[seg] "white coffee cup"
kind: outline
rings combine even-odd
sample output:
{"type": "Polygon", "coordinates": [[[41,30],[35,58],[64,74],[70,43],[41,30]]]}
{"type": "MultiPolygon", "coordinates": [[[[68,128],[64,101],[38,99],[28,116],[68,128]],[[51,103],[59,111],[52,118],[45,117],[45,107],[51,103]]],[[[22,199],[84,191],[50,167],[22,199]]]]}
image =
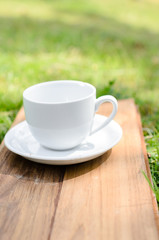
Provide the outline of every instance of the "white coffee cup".
{"type": "Polygon", "coordinates": [[[72,148],[78,145],[88,136],[100,130],[108,124],[114,117],[117,111],[118,106],[117,101],[113,96],[108,95],[100,97],[96,100],[96,88],[92,85],[88,83],[78,81],[68,80],[61,80],[57,81],[54,81],[37,84],[26,89],[23,94],[23,98],[26,120],[28,124],[32,134],[39,143],[44,146],[52,149],[59,150],[64,150],[72,148]],[[111,114],[104,123],[92,132],[93,118],[94,120],[95,112],[97,111],[100,104],[105,102],[109,102],[113,104],[113,109],[111,114]]]}

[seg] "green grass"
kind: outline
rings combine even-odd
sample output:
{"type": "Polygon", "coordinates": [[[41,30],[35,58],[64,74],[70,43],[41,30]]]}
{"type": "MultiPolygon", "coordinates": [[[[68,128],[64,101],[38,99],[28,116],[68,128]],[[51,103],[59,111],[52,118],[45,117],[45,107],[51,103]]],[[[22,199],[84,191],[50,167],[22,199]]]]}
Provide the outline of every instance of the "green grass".
{"type": "Polygon", "coordinates": [[[22,93],[25,88],[39,82],[61,79],[75,79],[92,83],[97,87],[97,96],[104,94],[113,94],[119,99],[129,97],[133,97],[138,105],[142,116],[143,127],[150,130],[144,132],[146,139],[148,152],[152,153],[149,159],[153,180],[158,190],[159,186],[159,159],[158,154],[159,132],[159,103],[158,99],[159,87],[159,30],[158,26],[159,18],[159,4],[154,1],[105,0],[79,0],[78,2],[71,0],[52,1],[26,0],[6,0],[0,2],[0,141],[2,140],[6,132],[10,126],[18,110],[22,104],[22,93]]]}

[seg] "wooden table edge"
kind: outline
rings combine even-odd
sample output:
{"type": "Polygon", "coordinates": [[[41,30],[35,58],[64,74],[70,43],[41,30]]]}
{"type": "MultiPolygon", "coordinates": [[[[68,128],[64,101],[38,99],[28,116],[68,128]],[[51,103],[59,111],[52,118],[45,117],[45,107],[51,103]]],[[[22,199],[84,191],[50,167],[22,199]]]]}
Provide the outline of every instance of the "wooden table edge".
{"type": "MultiPolygon", "coordinates": [[[[147,175],[153,186],[153,184],[151,174],[149,163],[147,155],[147,151],[145,142],[143,133],[142,128],[141,119],[140,114],[138,108],[135,103],[137,115],[137,120],[139,128],[141,139],[142,146],[144,157],[145,164],[146,168],[147,175]]],[[[156,197],[155,195],[151,189],[150,187],[151,196],[152,198],[153,210],[154,208],[155,219],[158,231],[158,235],[159,233],[159,213],[156,197]]]]}
{"type": "MultiPolygon", "coordinates": [[[[138,107],[137,107],[133,98],[128,98],[130,99],[123,99],[118,101],[125,101],[127,100],[131,102],[135,105],[136,109],[136,113],[137,119],[138,124],[141,138],[142,146],[144,157],[146,168],[147,175],[151,182],[152,183],[151,173],[149,165],[149,163],[147,155],[146,145],[144,139],[142,128],[140,113],[139,112],[138,107]]],[[[152,199],[152,203],[154,211],[155,219],[158,232],[159,235],[159,214],[157,202],[155,195],[151,189],[150,187],[150,190],[152,199]]],[[[23,120],[22,119],[24,115],[24,110],[23,106],[22,106],[16,116],[11,126],[11,128],[20,122],[19,119],[23,120]]],[[[4,142],[4,138],[2,142],[0,145],[0,153],[1,151],[5,145],[4,142]]]]}

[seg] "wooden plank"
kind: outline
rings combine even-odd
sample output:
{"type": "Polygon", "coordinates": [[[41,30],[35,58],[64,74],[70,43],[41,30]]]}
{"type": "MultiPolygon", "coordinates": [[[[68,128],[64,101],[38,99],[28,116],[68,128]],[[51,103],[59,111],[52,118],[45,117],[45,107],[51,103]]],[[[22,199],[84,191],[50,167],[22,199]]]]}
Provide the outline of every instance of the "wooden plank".
{"type": "MultiPolygon", "coordinates": [[[[142,134],[140,117],[132,100],[119,101],[119,110],[115,120],[122,126],[124,134],[122,139],[118,145],[102,156],[92,161],[85,163],[72,166],[49,166],[28,161],[8,151],[2,143],[0,155],[0,239],[13,239],[17,240],[25,239],[34,240],[39,239],[89,239],[93,240],[104,239],[131,239],[151,239],[155,240],[159,238],[157,207],[155,198],[144,177],[141,172],[143,169],[150,177],[150,174],[144,141],[142,134]]],[[[109,104],[103,104],[98,113],[105,115],[111,110],[109,104]]],[[[16,124],[24,119],[24,112],[22,108],[14,123],[16,124]]]]}
{"type": "MultiPolygon", "coordinates": [[[[115,120],[120,123],[123,129],[123,137],[120,143],[114,147],[110,156],[106,154],[94,161],[83,164],[67,167],[55,219],[54,227],[51,234],[51,239],[107,239],[111,240],[120,239],[131,240],[138,239],[142,240],[159,239],[159,235],[157,225],[157,221],[153,207],[154,197],[141,171],[144,170],[146,173],[145,160],[143,150],[143,137],[141,137],[141,124],[139,125],[139,115],[132,100],[128,100],[119,102],[119,111],[115,120]]],[[[108,110],[107,105],[103,105],[98,112],[105,114],[108,110]]]]}
{"type": "MultiPolygon", "coordinates": [[[[50,233],[52,229],[56,212],[58,201],[60,194],[65,167],[49,166],[35,163],[28,161],[23,158],[8,151],[3,143],[2,145],[0,155],[0,239],[22,240],[26,239],[30,240],[34,239],[49,239],[50,233]]],[[[24,111],[22,108],[16,118],[12,126],[24,120],[24,111]]]]}

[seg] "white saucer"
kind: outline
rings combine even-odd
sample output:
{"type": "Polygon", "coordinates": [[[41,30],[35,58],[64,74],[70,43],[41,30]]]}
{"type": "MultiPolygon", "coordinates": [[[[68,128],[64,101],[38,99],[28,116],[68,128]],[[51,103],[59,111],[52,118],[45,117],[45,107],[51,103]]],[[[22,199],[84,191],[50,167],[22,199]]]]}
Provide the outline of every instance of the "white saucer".
{"type": "MultiPolygon", "coordinates": [[[[30,131],[26,122],[27,121],[23,121],[8,131],[4,139],[6,147],[13,152],[24,157],[25,158],[35,162],[58,165],[72,164],[84,162],[95,158],[101,155],[110,149],[118,143],[122,136],[122,130],[118,123],[112,121],[104,128],[98,132],[89,137],[83,142],[78,146],[70,150],[64,151],[57,151],[49,149],[43,147],[35,140],[30,131]]],[[[105,116],[96,114],[94,121],[94,128],[101,124],[101,122],[105,121],[106,117],[105,116]]]]}

